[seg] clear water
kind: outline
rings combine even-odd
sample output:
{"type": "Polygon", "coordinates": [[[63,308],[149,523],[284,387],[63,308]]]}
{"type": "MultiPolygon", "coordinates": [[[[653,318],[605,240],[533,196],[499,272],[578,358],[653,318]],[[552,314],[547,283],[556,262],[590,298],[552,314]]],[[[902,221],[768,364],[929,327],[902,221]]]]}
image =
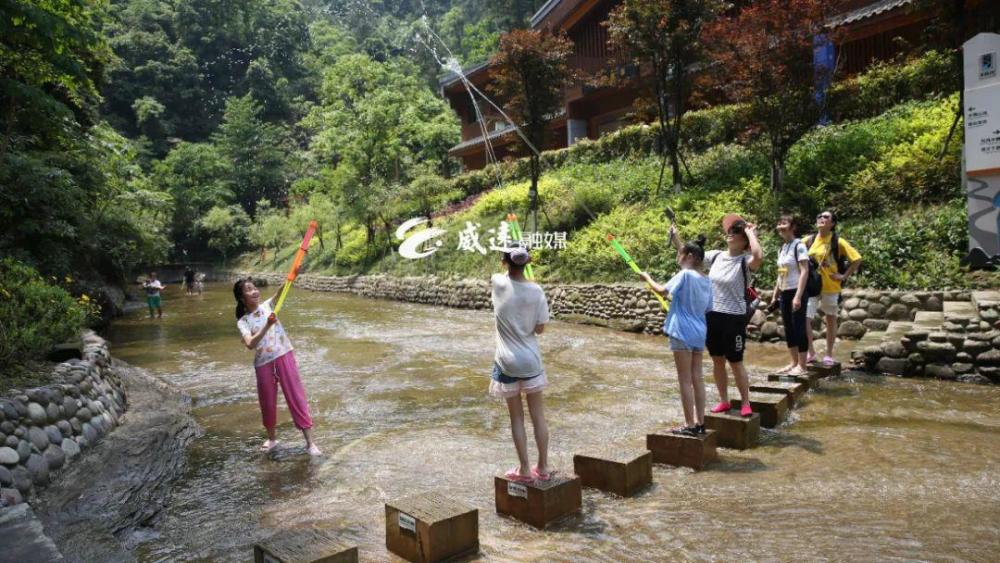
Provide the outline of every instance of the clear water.
{"type": "MultiPolygon", "coordinates": [[[[359,546],[363,561],[396,560],[384,548],[384,502],[433,489],[480,508],[481,561],[793,560],[902,560],[995,561],[1000,541],[1000,391],[997,387],[848,375],[813,391],[779,431],[765,431],[760,447],[744,452],[721,450],[722,462],[703,472],[656,466],[653,487],[629,500],[585,490],[583,513],[543,533],[494,514],[492,477],[516,463],[505,406],[485,395],[494,347],[491,312],[450,309],[294,290],[281,318],[294,344],[313,413],[317,441],[327,456],[310,460],[281,400],[279,406],[281,449],[271,458],[256,451],[264,436],[256,403],[251,354],[238,340],[229,286],[210,285],[204,297],[186,297],[175,292],[164,300],[165,318],[157,322],[137,313],[115,324],[109,334],[115,356],[171,381],[195,398],[194,416],[205,431],[191,446],[188,470],[175,487],[163,521],[131,553],[141,561],[247,561],[254,542],[285,529],[320,526],[359,546]]],[[[541,339],[551,386],[546,392],[554,466],[571,472],[573,453],[610,444],[643,451],[645,433],[682,422],[673,366],[664,339],[556,322],[541,339]]],[[[783,364],[786,356],[782,346],[751,344],[747,363],[760,375],[783,364]]]]}

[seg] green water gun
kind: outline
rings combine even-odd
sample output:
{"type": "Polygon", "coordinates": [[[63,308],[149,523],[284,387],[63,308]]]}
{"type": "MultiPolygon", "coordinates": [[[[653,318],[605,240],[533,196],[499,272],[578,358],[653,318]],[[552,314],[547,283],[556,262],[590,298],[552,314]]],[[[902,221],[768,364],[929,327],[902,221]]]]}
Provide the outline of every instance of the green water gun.
{"type": "MultiPolygon", "coordinates": [[[[615,238],[610,232],[606,237],[612,246],[635,273],[640,274],[642,271],[628,253],[615,238]]],[[[664,311],[669,311],[669,306],[662,296],[654,290],[651,285],[647,283],[647,286],[660,303],[664,311]]]]}
{"type": "MultiPolygon", "coordinates": [[[[511,237],[514,242],[522,242],[523,237],[517,218],[516,214],[510,213],[507,216],[507,221],[509,225],[511,237]]],[[[530,263],[525,266],[525,276],[529,281],[534,279],[532,266],[530,263]]]]}

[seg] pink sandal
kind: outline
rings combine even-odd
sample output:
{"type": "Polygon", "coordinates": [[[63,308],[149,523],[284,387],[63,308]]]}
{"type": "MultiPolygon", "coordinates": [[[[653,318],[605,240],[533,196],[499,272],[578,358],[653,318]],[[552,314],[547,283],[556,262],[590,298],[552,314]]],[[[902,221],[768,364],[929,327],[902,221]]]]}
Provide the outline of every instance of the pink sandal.
{"type": "Polygon", "coordinates": [[[753,415],[753,411],[748,401],[742,405],[740,413],[742,417],[749,417],[753,415]]]}
{"type": "Polygon", "coordinates": [[[552,470],[547,473],[542,473],[538,471],[538,467],[534,466],[531,471],[532,476],[536,479],[540,481],[548,481],[555,475],[556,471],[552,470]]]}
{"type": "Polygon", "coordinates": [[[505,473],[504,477],[512,481],[520,483],[529,483],[533,481],[533,477],[525,475],[520,474],[518,468],[512,468],[505,473]]]}
{"type": "Polygon", "coordinates": [[[710,413],[718,413],[727,412],[732,407],[728,401],[724,401],[719,403],[711,409],[710,413]]]}
{"type": "Polygon", "coordinates": [[[835,364],[835,360],[832,357],[828,356],[824,356],[822,364],[826,367],[831,367],[835,364]]]}

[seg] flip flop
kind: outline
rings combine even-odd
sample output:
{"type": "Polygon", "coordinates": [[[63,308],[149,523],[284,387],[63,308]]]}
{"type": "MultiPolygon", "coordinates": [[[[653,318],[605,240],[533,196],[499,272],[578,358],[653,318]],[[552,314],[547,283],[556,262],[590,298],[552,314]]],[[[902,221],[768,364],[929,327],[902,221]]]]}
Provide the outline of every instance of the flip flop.
{"type": "Polygon", "coordinates": [[[534,466],[531,471],[533,477],[540,481],[548,481],[555,475],[556,471],[552,470],[547,473],[543,473],[539,472],[537,466],[534,466]]]}
{"type": "Polygon", "coordinates": [[[831,367],[835,364],[835,360],[832,357],[828,356],[824,356],[822,364],[827,367],[831,367]]]}
{"type": "Polygon", "coordinates": [[[505,473],[504,477],[512,481],[523,483],[528,483],[533,482],[534,478],[530,476],[523,475],[519,473],[518,468],[512,468],[505,473]]]}

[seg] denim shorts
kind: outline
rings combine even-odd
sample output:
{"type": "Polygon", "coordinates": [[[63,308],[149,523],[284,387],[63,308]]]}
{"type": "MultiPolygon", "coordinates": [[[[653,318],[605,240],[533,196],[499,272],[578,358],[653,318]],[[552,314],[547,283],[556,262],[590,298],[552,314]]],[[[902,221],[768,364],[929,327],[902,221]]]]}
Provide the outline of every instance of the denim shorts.
{"type": "Polygon", "coordinates": [[[518,378],[509,376],[503,373],[500,367],[497,363],[494,363],[493,371],[491,376],[493,380],[503,384],[511,384],[534,379],[538,375],[527,378],[518,378]]]}
{"type": "Polygon", "coordinates": [[[681,351],[702,352],[704,348],[694,348],[690,347],[683,341],[674,337],[669,336],[670,347],[671,351],[681,351]]]}

